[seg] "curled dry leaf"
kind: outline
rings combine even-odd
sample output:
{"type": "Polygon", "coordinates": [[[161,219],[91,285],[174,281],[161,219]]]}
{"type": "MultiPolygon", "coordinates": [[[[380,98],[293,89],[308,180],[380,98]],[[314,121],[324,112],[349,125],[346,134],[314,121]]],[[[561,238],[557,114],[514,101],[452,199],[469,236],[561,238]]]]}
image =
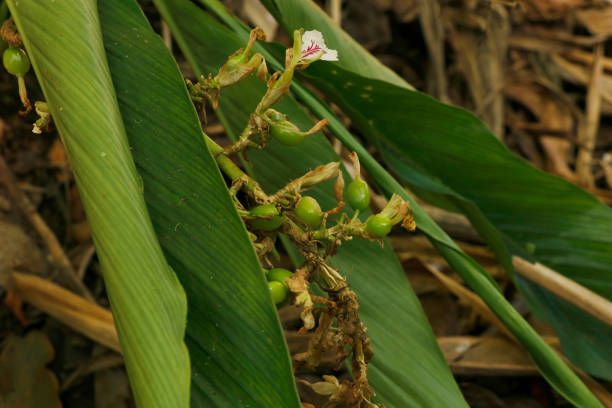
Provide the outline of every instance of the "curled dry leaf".
{"type": "Polygon", "coordinates": [[[22,408],[26,407],[47,408],[61,408],[61,402],[58,395],[59,386],[56,375],[45,367],[54,357],[54,350],[45,334],[38,331],[32,331],[25,338],[10,337],[6,342],[0,358],[0,405],[4,408],[22,408]]]}
{"type": "Polygon", "coordinates": [[[302,319],[305,329],[309,330],[313,328],[315,324],[315,320],[312,311],[314,304],[309,293],[308,272],[308,268],[300,268],[295,272],[291,278],[285,279],[291,292],[296,294],[295,305],[303,305],[303,309],[299,317],[302,319]]]}

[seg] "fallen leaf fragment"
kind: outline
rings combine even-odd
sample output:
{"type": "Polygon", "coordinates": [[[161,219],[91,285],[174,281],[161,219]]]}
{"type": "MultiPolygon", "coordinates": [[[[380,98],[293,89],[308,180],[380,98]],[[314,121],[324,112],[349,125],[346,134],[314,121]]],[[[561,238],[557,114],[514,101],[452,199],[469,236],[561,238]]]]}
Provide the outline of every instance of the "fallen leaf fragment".
{"type": "Polygon", "coordinates": [[[58,408],[62,406],[58,393],[59,387],[58,381],[54,373],[45,367],[54,357],[54,350],[46,335],[38,331],[33,331],[24,337],[9,337],[0,356],[0,406],[4,408],[58,408]]]}

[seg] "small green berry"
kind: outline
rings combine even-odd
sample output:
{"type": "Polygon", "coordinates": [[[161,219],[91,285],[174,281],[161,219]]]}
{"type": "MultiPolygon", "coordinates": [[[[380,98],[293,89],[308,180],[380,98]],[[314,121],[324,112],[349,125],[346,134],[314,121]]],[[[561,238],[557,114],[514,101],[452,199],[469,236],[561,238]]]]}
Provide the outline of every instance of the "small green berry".
{"type": "Polygon", "coordinates": [[[346,193],[346,199],[353,209],[357,210],[362,211],[368,208],[370,203],[370,193],[369,188],[367,183],[359,177],[357,177],[348,185],[346,193]]]}
{"type": "Polygon", "coordinates": [[[295,209],[295,215],[302,221],[307,225],[314,228],[319,226],[322,222],[323,214],[320,206],[316,199],[309,196],[303,196],[298,203],[295,209]]]}
{"type": "Polygon", "coordinates": [[[389,234],[392,228],[391,221],[386,217],[379,215],[375,215],[370,217],[366,224],[366,231],[373,235],[377,237],[383,237],[389,234]]]}
{"type": "Polygon", "coordinates": [[[268,284],[269,290],[275,304],[278,305],[284,302],[287,298],[288,290],[281,282],[273,281],[269,281],[268,284]]]}
{"type": "Polygon", "coordinates": [[[305,134],[301,132],[299,128],[290,122],[286,121],[281,121],[281,122],[270,125],[270,133],[272,137],[284,145],[291,146],[295,146],[301,143],[305,139],[305,134]]]}
{"type": "Polygon", "coordinates": [[[249,211],[249,215],[252,216],[266,216],[279,215],[278,209],[277,209],[275,205],[271,204],[267,204],[265,205],[261,205],[254,207],[249,211]]]}
{"type": "Polygon", "coordinates": [[[9,47],[4,51],[3,56],[3,63],[5,68],[9,73],[18,77],[22,77],[29,71],[30,67],[30,63],[29,59],[24,50],[17,48],[13,47],[9,47]]]}
{"type": "Polygon", "coordinates": [[[273,268],[268,271],[268,273],[267,277],[268,281],[274,281],[282,283],[287,289],[288,290],[289,289],[288,285],[285,280],[285,279],[289,278],[293,276],[292,272],[286,269],[282,268],[273,268]]]}
{"type": "Polygon", "coordinates": [[[269,219],[262,218],[249,220],[250,225],[257,229],[264,231],[271,231],[275,230],[281,226],[284,220],[284,216],[280,216],[278,211],[276,207],[271,204],[266,205],[262,205],[255,207],[249,211],[249,216],[260,217],[268,217],[273,216],[269,219]]]}

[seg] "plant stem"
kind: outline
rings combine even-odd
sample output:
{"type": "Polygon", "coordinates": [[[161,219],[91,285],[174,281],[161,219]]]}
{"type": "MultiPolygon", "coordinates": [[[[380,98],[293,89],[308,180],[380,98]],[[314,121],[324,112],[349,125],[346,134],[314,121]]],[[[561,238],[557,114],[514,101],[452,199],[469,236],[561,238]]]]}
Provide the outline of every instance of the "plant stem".
{"type": "Polygon", "coordinates": [[[256,200],[264,203],[269,201],[268,197],[256,181],[249,176],[234,163],[225,153],[223,148],[207,135],[203,133],[207,147],[214,158],[221,171],[227,175],[233,182],[238,182],[242,181],[244,183],[243,188],[254,196],[256,200]]]}

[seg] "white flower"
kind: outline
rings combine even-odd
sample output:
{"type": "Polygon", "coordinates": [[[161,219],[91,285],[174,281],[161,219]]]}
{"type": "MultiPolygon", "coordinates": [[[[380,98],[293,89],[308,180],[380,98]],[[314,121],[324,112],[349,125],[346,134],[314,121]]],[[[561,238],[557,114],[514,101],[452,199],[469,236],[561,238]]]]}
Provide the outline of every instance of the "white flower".
{"type": "Polygon", "coordinates": [[[327,61],[338,61],[338,53],[336,50],[332,50],[327,47],[323,38],[322,33],[316,30],[303,32],[302,39],[302,45],[300,62],[307,63],[319,59],[327,61]]]}

